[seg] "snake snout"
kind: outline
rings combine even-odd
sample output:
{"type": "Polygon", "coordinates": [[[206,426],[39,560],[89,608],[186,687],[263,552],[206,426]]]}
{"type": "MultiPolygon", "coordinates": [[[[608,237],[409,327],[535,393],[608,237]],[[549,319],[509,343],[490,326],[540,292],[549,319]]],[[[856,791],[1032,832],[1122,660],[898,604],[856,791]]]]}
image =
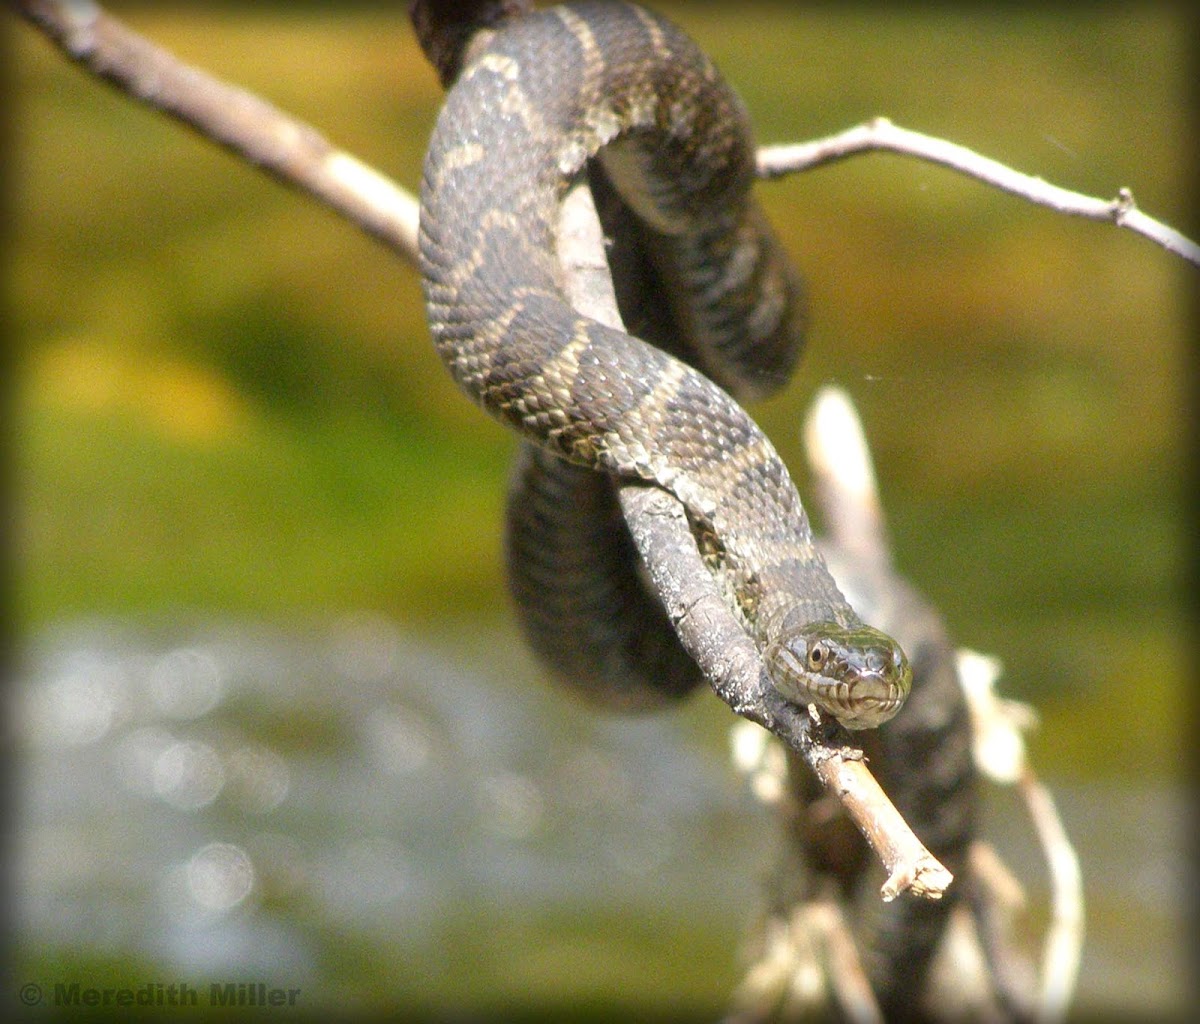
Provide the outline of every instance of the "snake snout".
{"type": "Polygon", "coordinates": [[[838,717],[847,728],[854,730],[874,728],[891,719],[900,709],[908,692],[906,687],[887,670],[875,671],[864,670],[848,673],[844,681],[847,688],[847,694],[840,707],[838,717]]]}
{"type": "Polygon", "coordinates": [[[865,729],[877,727],[895,716],[904,702],[911,687],[911,670],[899,646],[889,645],[884,649],[870,649],[860,652],[860,658],[848,664],[843,680],[847,688],[844,709],[839,718],[849,729],[865,729]]]}

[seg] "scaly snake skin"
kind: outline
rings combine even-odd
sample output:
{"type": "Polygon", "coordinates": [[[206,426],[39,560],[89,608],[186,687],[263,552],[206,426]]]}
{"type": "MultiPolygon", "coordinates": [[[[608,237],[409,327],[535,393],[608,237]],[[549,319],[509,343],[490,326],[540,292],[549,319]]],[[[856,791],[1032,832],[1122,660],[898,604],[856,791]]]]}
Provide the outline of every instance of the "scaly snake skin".
{"type": "Polygon", "coordinates": [[[425,163],[421,195],[420,255],[428,318],[438,352],[461,388],[483,408],[546,453],[609,479],[635,479],[667,489],[684,504],[699,548],[733,611],[754,639],[781,694],[801,704],[814,703],[851,728],[870,728],[893,716],[909,691],[910,669],[896,641],[862,623],[843,597],[818,552],[796,490],[771,443],[727,391],[694,367],[640,339],[576,314],[565,298],[556,252],[556,228],[561,197],[595,156],[623,202],[655,235],[658,266],[671,291],[672,317],[686,335],[693,359],[712,377],[745,393],[772,389],[790,369],[799,320],[793,275],[750,195],[754,149],[743,107],[704,55],[668,21],[623,3],[579,2],[514,19],[470,49],[438,119],[425,163]]]}

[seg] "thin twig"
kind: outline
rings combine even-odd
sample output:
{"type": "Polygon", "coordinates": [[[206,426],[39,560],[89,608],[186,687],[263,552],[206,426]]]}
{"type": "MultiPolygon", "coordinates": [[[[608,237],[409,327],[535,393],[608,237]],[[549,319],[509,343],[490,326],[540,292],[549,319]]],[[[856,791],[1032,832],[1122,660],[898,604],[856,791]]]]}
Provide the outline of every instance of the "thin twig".
{"type": "Polygon", "coordinates": [[[829,791],[836,795],[888,871],[888,876],[881,890],[882,899],[888,903],[903,892],[933,899],[940,898],[953,880],[951,873],[926,849],[882,790],[863,762],[842,756],[826,758],[816,766],[818,776],[829,791]]]}
{"type": "Polygon", "coordinates": [[[1076,984],[1081,957],[1084,931],[1084,903],[1081,871],[1077,855],[1067,836],[1049,790],[1039,782],[1032,770],[1027,767],[1018,783],[1046,856],[1052,882],[1052,919],[1046,935],[1042,961],[1039,1021],[1058,1022],[1065,1018],[1076,984]]]}
{"type": "Polygon", "coordinates": [[[770,178],[805,170],[859,153],[883,150],[927,160],[983,181],[1005,191],[1065,214],[1114,223],[1142,235],[1194,264],[1200,265],[1200,247],[1171,227],[1147,215],[1137,208],[1131,190],[1122,186],[1113,200],[1097,199],[1050,184],[1038,177],[1025,174],[955,143],[899,127],[886,118],[878,117],[834,135],[807,143],[764,147],[758,152],[758,174],[770,178]]]}
{"type": "Polygon", "coordinates": [[[829,966],[828,973],[838,1007],[846,1020],[852,1024],[883,1024],[884,1018],[868,979],[856,944],[853,939],[853,930],[835,896],[830,894],[808,905],[806,917],[823,941],[829,966]]]}
{"type": "Polygon", "coordinates": [[[964,650],[958,654],[959,679],[971,709],[975,739],[975,755],[981,769],[995,781],[1004,785],[1016,785],[1025,803],[1046,859],[1052,891],[1051,919],[1044,942],[1039,988],[1038,1020],[1053,1022],[1065,1017],[1077,981],[1085,926],[1084,897],[1079,859],[1062,824],[1052,796],[1028,764],[1023,734],[1037,722],[1032,710],[1023,704],[999,698],[995,688],[1002,669],[998,660],[964,650]]]}

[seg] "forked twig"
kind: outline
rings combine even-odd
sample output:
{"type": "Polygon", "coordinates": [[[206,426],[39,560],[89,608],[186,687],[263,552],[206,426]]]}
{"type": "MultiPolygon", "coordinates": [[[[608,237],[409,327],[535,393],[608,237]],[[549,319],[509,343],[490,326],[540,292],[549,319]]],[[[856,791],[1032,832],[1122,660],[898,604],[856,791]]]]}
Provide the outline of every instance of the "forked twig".
{"type": "MultiPolygon", "coordinates": [[[[1052,1023],[1064,1019],[1075,988],[1081,959],[1085,922],[1083,885],[1078,857],[1061,821],[1053,797],[1029,766],[1023,734],[1036,724],[1036,714],[1024,704],[1000,698],[994,688],[1002,670],[998,660],[967,650],[958,653],[959,676],[970,708],[975,739],[975,758],[982,771],[1000,785],[1015,785],[1026,806],[1045,857],[1051,885],[1051,916],[1044,941],[1037,997],[1038,1020],[1052,1023]]],[[[993,936],[985,934],[985,947],[993,964],[1000,968],[1005,953],[988,947],[993,936]]]]}

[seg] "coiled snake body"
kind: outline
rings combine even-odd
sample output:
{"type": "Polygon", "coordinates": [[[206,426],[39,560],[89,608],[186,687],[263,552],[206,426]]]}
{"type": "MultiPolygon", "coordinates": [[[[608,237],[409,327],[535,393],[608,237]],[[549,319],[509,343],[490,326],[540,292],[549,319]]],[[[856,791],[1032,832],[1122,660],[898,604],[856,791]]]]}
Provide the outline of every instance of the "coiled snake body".
{"type": "MultiPolygon", "coordinates": [[[[897,643],[861,622],[839,591],[818,552],[796,490],[772,444],[724,388],[758,394],[781,383],[794,362],[800,315],[795,277],[750,196],[754,152],[743,107],[703,54],[671,24],[636,7],[607,2],[578,2],[517,18],[471,45],[437,122],[425,164],[421,197],[420,255],[428,318],[438,351],[459,385],[486,410],[540,448],[525,488],[553,506],[557,487],[595,495],[599,479],[635,479],[667,489],[684,504],[697,543],[732,609],[761,650],[776,689],[798,704],[815,703],[852,728],[871,728],[895,714],[908,691],[911,673],[897,643]],[[705,372],[647,342],[574,313],[565,296],[555,250],[560,199],[594,156],[623,202],[648,227],[659,272],[672,291],[670,316],[679,352],[705,372]]],[[[569,645],[579,637],[546,638],[546,615],[526,616],[542,626],[542,650],[569,645]]],[[[544,566],[530,577],[553,585],[544,566]]]]}

